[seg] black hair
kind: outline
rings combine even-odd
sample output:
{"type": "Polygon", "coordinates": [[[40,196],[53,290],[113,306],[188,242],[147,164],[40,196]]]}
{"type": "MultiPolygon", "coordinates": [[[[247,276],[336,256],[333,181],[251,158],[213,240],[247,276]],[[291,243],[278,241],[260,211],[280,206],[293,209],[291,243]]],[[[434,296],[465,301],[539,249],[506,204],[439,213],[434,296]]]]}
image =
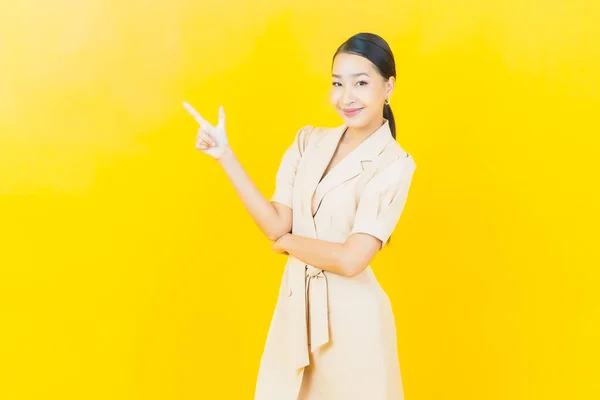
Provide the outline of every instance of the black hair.
{"type": "MultiPolygon", "coordinates": [[[[396,77],[396,70],[394,57],[390,47],[386,41],[378,35],[371,33],[366,33],[362,32],[352,36],[339,46],[334,55],[333,60],[339,53],[344,53],[355,54],[364,57],[373,63],[384,78],[396,77]]],[[[384,104],[383,117],[389,121],[389,126],[393,137],[396,139],[396,131],[394,115],[389,104],[384,104]]]]}

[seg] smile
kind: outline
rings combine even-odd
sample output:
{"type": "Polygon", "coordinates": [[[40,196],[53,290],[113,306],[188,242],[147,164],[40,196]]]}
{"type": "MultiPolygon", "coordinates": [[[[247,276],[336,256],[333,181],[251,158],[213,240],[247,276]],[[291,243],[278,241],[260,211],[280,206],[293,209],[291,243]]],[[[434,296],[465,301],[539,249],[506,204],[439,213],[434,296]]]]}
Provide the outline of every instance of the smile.
{"type": "Polygon", "coordinates": [[[347,117],[351,117],[355,116],[361,112],[364,108],[356,108],[352,109],[342,109],[343,112],[347,117]]]}

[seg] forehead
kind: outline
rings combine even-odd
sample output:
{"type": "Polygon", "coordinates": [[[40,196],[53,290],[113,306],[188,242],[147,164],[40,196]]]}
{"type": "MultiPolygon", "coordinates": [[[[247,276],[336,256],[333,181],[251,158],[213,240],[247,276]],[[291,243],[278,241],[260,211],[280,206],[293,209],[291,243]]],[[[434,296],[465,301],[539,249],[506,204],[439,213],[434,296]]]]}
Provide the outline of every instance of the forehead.
{"type": "Polygon", "coordinates": [[[369,60],[364,57],[354,54],[340,53],[335,57],[332,68],[332,74],[336,74],[344,76],[361,72],[365,72],[372,76],[377,72],[374,65],[369,60]]]}

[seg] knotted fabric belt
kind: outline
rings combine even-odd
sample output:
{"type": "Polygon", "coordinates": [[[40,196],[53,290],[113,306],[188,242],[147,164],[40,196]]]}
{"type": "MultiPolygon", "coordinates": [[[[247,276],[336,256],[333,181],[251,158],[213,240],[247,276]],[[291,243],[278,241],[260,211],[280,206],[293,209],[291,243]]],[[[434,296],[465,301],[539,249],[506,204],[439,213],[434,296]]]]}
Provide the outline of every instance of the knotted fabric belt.
{"type": "Polygon", "coordinates": [[[329,342],[328,291],[327,277],[322,270],[302,262],[293,256],[289,256],[289,269],[288,284],[290,288],[288,313],[287,317],[290,335],[288,336],[291,361],[296,370],[300,370],[310,364],[310,355],[329,342]]]}
{"type": "Polygon", "coordinates": [[[323,271],[310,265],[306,265],[305,280],[305,293],[308,339],[308,343],[312,354],[321,347],[329,342],[328,298],[328,293],[327,278],[323,271]]]}

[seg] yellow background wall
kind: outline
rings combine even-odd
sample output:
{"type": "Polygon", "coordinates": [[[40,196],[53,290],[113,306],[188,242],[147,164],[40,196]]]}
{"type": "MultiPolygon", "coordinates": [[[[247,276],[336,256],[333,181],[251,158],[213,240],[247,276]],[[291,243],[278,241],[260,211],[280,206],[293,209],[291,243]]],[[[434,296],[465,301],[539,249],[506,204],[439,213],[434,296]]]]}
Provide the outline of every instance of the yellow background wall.
{"type": "Polygon", "coordinates": [[[428,1],[267,1],[14,1],[2,0],[0,14],[0,399],[250,399],[285,259],[270,252],[270,244],[253,224],[217,164],[194,148],[197,125],[180,105],[186,99],[215,124],[219,103],[226,108],[230,143],[262,192],[270,197],[280,157],[302,124],[335,125],[341,123],[328,103],[331,57],[337,46],[356,31],[376,31],[390,42],[398,63],[398,86],[392,100],[401,144],[414,155],[418,168],[407,207],[390,245],[373,264],[394,305],[406,396],[408,400],[600,399],[598,234],[599,210],[597,154],[600,128],[600,3],[594,0],[428,1]]]}

